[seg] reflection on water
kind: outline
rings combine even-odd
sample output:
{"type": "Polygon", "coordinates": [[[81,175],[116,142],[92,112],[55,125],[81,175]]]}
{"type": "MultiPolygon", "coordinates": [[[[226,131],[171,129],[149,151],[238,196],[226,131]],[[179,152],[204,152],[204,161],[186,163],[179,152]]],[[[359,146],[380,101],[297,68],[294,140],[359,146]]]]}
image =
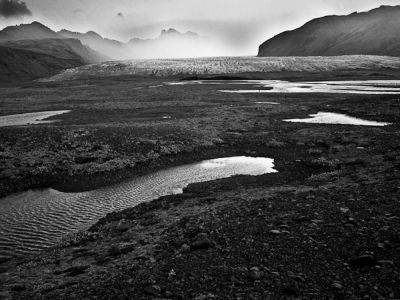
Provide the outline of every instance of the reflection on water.
{"type": "Polygon", "coordinates": [[[57,111],[47,111],[30,113],[16,114],[12,115],[0,116],[0,127],[11,126],[17,126],[33,124],[42,124],[51,123],[55,121],[53,120],[43,121],[43,120],[56,115],[64,114],[70,112],[70,110],[61,110],[57,111]]]}
{"type": "Polygon", "coordinates": [[[205,80],[201,81],[190,81],[165,83],[171,85],[185,85],[189,84],[218,85],[248,85],[252,87],[249,89],[230,89],[220,90],[220,92],[229,93],[330,93],[353,94],[400,94],[400,80],[381,80],[347,81],[333,81],[311,82],[293,82],[278,80],[240,80],[236,81],[232,80],[229,81],[225,80],[218,81],[214,80],[210,81],[205,80]]]}
{"type": "Polygon", "coordinates": [[[390,123],[371,121],[361,119],[352,117],[342,114],[333,113],[327,112],[319,112],[316,114],[310,114],[311,118],[299,119],[292,119],[284,120],[285,122],[306,123],[332,124],[354,125],[363,126],[384,126],[391,125],[390,123]]]}
{"type": "Polygon", "coordinates": [[[184,187],[191,183],[208,181],[240,174],[247,175],[258,175],[277,172],[274,168],[274,159],[264,158],[240,157],[231,157],[204,161],[199,163],[185,165],[164,170],[147,175],[138,177],[123,183],[83,193],[63,193],[52,189],[36,190],[13,195],[0,199],[0,256],[10,256],[14,254],[31,253],[54,245],[60,238],[69,233],[86,228],[100,218],[113,211],[120,210],[166,195],[180,193],[184,187]]]}
{"type": "Polygon", "coordinates": [[[400,94],[400,81],[394,80],[382,80],[360,81],[336,81],[314,82],[297,82],[260,80],[262,81],[247,81],[248,84],[256,85],[260,89],[238,90],[220,90],[220,92],[231,93],[328,93],[351,94],[400,94]]]}
{"type": "Polygon", "coordinates": [[[278,105],[281,103],[273,102],[254,102],[257,104],[267,104],[274,105],[278,105]]]}

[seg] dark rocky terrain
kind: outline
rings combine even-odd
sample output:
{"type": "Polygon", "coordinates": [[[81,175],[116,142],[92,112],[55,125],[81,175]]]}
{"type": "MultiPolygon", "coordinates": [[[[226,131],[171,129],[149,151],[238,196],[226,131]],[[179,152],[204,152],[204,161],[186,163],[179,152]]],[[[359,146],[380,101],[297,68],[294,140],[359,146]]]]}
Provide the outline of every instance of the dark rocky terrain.
{"type": "Polygon", "coordinates": [[[377,55],[400,56],[400,37],[398,33],[400,30],[400,6],[382,6],[367,12],[356,13],[346,16],[328,16],[312,20],[300,28],[290,31],[284,32],[263,43],[259,48],[258,56],[323,56],[346,55],[377,55]]]}
{"type": "MultiPolygon", "coordinates": [[[[2,186],[10,191],[37,186],[52,186],[62,190],[81,190],[85,186],[93,187],[178,163],[232,155],[264,156],[274,158],[279,173],[253,177],[241,176],[189,186],[181,195],[169,196],[122,211],[109,214],[89,229],[65,238],[58,247],[34,256],[0,261],[0,297],[7,299],[324,299],[398,299],[400,295],[400,212],[398,203],[400,183],[399,127],[400,101],[398,95],[273,94],[229,95],[217,92],[214,85],[167,86],[152,88],[163,82],[159,79],[116,77],[52,83],[38,83],[1,90],[1,111],[5,114],[36,110],[72,109],[71,113],[56,117],[62,122],[32,127],[0,128],[2,144],[1,161],[2,186]],[[395,123],[386,127],[286,123],[281,120],[327,110],[368,119],[395,123]],[[256,101],[274,101],[281,105],[258,105],[256,101]],[[161,119],[165,115],[171,115],[171,119],[161,119]]],[[[400,74],[391,71],[349,72],[323,73],[256,74],[260,76],[295,80],[342,79],[400,79],[400,74]]]]}

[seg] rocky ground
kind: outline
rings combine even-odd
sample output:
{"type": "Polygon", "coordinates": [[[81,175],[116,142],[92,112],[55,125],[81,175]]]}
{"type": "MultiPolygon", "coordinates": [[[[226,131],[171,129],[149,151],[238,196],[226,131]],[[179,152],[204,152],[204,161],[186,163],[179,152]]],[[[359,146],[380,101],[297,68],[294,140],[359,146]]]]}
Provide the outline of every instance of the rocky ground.
{"type": "MultiPolygon", "coordinates": [[[[42,131],[41,137],[48,136],[47,132],[58,131],[62,137],[79,130],[65,145],[62,138],[59,150],[45,153],[71,153],[71,162],[84,150],[61,151],[70,143],[81,145],[86,141],[103,145],[98,150],[86,150],[90,153],[113,153],[117,158],[124,152],[128,158],[163,148],[159,139],[162,127],[171,134],[170,126],[187,130],[183,135],[176,130],[170,140],[163,139],[168,146],[182,144],[188,147],[175,153],[166,153],[148,160],[153,167],[221,155],[242,154],[275,158],[278,173],[254,177],[242,176],[189,186],[181,195],[169,196],[106,216],[88,230],[66,238],[60,246],[35,256],[0,261],[0,297],[14,299],[318,299],[400,299],[400,207],[398,201],[400,193],[400,142],[399,125],[378,128],[370,127],[283,123],[282,118],[301,117],[326,109],[378,121],[396,122],[400,113],[400,101],[397,96],[301,95],[238,95],[234,97],[216,94],[213,87],[189,86],[184,93],[177,93],[176,86],[168,90],[146,89],[139,101],[143,106],[157,100],[155,107],[167,106],[172,115],[174,105],[193,108],[191,116],[186,112],[170,121],[158,120],[152,115],[145,120],[137,120],[131,114],[133,105],[128,99],[116,102],[127,107],[125,114],[118,114],[118,123],[114,117],[100,125],[102,117],[85,124],[84,114],[65,115],[62,125],[38,126],[36,131],[28,129],[1,129],[0,133],[11,141],[15,131],[27,136],[20,149],[27,149],[29,138],[42,131]],[[120,146],[120,136],[152,140],[150,134],[154,134],[155,143],[148,148],[120,146]],[[253,103],[260,100],[278,102],[282,105],[259,106],[253,103]],[[168,101],[172,95],[182,95],[168,101]],[[109,132],[96,135],[91,132],[109,132]]],[[[96,112],[102,111],[100,101],[90,103],[96,112]]],[[[135,81],[118,83],[127,87],[143,84],[135,81]]],[[[15,153],[16,143],[9,142],[9,153],[15,153]]],[[[71,179],[62,186],[67,189],[74,186],[71,179]]],[[[50,107],[61,107],[62,98],[50,107]]],[[[57,91],[75,87],[65,86],[57,91]]],[[[64,163],[69,168],[75,164],[64,163]]]]}

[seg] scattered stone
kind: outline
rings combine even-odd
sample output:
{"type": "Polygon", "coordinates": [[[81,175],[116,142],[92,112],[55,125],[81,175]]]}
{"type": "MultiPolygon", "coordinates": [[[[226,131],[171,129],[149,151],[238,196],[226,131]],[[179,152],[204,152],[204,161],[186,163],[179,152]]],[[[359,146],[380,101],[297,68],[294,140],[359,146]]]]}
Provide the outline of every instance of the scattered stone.
{"type": "Polygon", "coordinates": [[[71,276],[71,277],[79,275],[85,273],[86,269],[87,269],[91,266],[85,265],[82,265],[78,266],[74,266],[66,269],[62,271],[56,271],[55,273],[56,275],[60,274],[64,274],[67,276],[71,276]]]}
{"type": "Polygon", "coordinates": [[[384,266],[394,266],[394,262],[390,260],[381,260],[377,262],[379,263],[377,264],[384,266]]]}
{"type": "Polygon", "coordinates": [[[302,276],[298,275],[296,275],[292,277],[292,279],[298,282],[304,283],[305,281],[305,280],[302,276]]]}
{"type": "Polygon", "coordinates": [[[180,249],[180,252],[186,252],[190,251],[191,247],[185,243],[185,244],[182,245],[180,249]]]}
{"type": "Polygon", "coordinates": [[[201,250],[210,248],[212,245],[211,241],[208,239],[200,239],[202,240],[198,240],[192,243],[191,242],[190,249],[192,251],[201,250]]]}
{"type": "Polygon", "coordinates": [[[335,281],[332,286],[336,289],[340,290],[343,289],[343,286],[340,282],[336,281],[335,281]]]}
{"type": "Polygon", "coordinates": [[[249,277],[253,280],[260,280],[263,276],[264,275],[262,271],[257,267],[252,267],[249,272],[249,277]]]}
{"type": "Polygon", "coordinates": [[[153,296],[160,297],[161,295],[161,287],[160,287],[157,285],[150,285],[152,286],[147,286],[144,290],[146,294],[153,296]]]}
{"type": "Polygon", "coordinates": [[[280,235],[281,233],[281,231],[277,230],[271,230],[270,233],[274,235],[280,235]]]}

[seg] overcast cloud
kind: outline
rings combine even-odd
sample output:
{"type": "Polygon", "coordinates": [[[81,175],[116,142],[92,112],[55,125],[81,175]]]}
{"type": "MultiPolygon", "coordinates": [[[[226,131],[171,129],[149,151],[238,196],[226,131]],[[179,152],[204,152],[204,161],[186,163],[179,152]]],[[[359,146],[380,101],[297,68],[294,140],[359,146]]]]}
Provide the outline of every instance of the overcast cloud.
{"type": "MultiPolygon", "coordinates": [[[[209,37],[223,41],[226,47],[227,55],[252,55],[256,53],[258,45],[267,39],[283,31],[293,29],[300,26],[312,18],[335,14],[348,14],[354,11],[364,11],[383,5],[400,5],[400,0],[229,0],[83,0],[26,0],[26,6],[21,2],[14,0],[0,0],[0,3],[11,3],[25,7],[24,22],[39,21],[57,30],[65,28],[77,31],[84,31],[93,30],[105,36],[126,41],[133,37],[150,38],[156,37],[162,29],[172,27],[182,31],[190,30],[209,37]],[[33,12],[30,17],[29,11],[33,12]]],[[[8,14],[7,19],[0,17],[0,27],[21,23],[21,20],[12,17],[21,17],[21,13],[8,14]]]]}
{"type": "Polygon", "coordinates": [[[31,12],[27,7],[25,2],[17,0],[0,0],[0,17],[7,18],[18,18],[23,16],[27,16],[31,15],[31,12]]]}

